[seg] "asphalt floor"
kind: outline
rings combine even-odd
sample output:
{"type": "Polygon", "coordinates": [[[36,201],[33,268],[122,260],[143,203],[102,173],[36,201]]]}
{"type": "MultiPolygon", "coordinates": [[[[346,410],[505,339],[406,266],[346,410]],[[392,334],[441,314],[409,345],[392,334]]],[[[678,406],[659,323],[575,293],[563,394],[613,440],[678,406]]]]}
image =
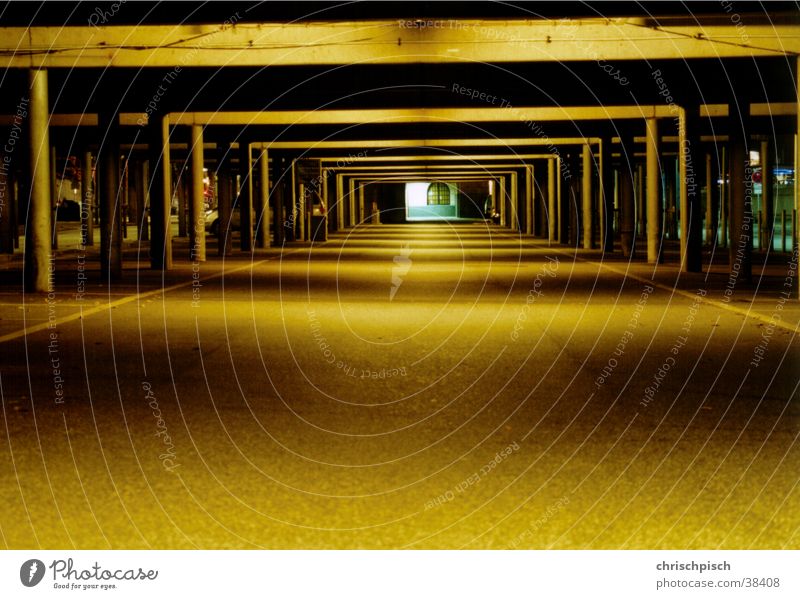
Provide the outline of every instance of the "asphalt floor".
{"type": "Polygon", "coordinates": [[[176,269],[165,274],[147,269],[146,252],[128,243],[123,281],[110,287],[100,282],[97,263],[63,243],[56,262],[55,292],[50,296],[20,293],[18,256],[0,265],[0,545],[9,548],[388,548],[727,549],[800,547],[800,499],[798,306],[796,265],[785,255],[754,265],[754,282],[731,281],[721,252],[702,273],[681,274],[672,255],[660,266],[554,245],[487,224],[365,225],[334,235],[323,245],[298,244],[194,264],[182,259],[185,242],[176,242],[176,269]]]}

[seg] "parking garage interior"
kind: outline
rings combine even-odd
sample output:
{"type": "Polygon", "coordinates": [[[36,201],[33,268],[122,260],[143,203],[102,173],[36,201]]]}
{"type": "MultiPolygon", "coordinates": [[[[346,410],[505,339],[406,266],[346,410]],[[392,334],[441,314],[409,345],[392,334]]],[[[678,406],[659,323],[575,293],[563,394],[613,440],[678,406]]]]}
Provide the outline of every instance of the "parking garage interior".
{"type": "Polygon", "coordinates": [[[3,439],[0,457],[0,545],[9,548],[159,548],[781,549],[799,546],[797,191],[799,11],[794,3],[376,3],[206,3],[196,6],[168,3],[5,5],[0,14],[0,387],[3,439]]]}

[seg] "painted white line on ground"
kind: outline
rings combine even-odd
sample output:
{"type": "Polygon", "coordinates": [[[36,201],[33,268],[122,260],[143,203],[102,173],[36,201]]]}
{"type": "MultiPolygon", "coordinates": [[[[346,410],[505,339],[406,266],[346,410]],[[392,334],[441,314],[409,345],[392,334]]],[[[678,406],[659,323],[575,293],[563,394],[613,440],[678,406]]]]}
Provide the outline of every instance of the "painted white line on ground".
{"type": "MultiPolygon", "coordinates": [[[[141,299],[167,293],[184,287],[191,286],[193,280],[146,292],[130,295],[114,301],[103,304],[59,318],[53,321],[56,326],[70,322],[141,299]]],[[[26,336],[46,329],[50,327],[52,322],[48,321],[41,324],[35,325],[1,336],[0,343],[26,336]]],[[[203,277],[199,281],[206,281],[243,270],[251,269],[269,260],[265,259],[230,270],[225,270],[203,277]]]]}
{"type": "Polygon", "coordinates": [[[550,251],[571,257],[581,262],[608,270],[622,276],[627,277],[675,294],[710,305],[787,330],[800,335],[800,323],[792,324],[781,320],[774,320],[770,317],[761,314],[750,309],[739,308],[722,301],[712,299],[707,296],[699,296],[693,292],[684,291],[642,276],[599,262],[583,258],[567,250],[549,245],[545,246],[539,243],[529,243],[536,240],[524,240],[530,247],[547,247],[550,251]]]}

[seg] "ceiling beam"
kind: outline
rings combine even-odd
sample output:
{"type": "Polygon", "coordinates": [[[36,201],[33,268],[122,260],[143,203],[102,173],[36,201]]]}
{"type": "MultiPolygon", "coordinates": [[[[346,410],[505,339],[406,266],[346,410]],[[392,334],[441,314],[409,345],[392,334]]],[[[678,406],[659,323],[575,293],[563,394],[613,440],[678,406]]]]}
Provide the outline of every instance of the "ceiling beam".
{"type": "Polygon", "coordinates": [[[458,139],[410,139],[376,140],[309,141],[285,142],[280,141],[255,143],[251,144],[253,148],[271,150],[296,149],[319,150],[317,149],[380,148],[384,149],[447,147],[497,147],[560,145],[581,145],[586,143],[593,144],[599,143],[599,138],[587,137],[560,137],[547,139],[532,137],[522,138],[480,138],[458,139]]]}
{"type": "Polygon", "coordinates": [[[523,127],[527,123],[536,124],[541,122],[560,121],[603,120],[657,118],[676,118],[677,112],[669,104],[652,105],[600,106],[515,107],[511,109],[503,107],[465,108],[405,108],[383,109],[348,109],[305,111],[277,111],[199,112],[169,113],[170,125],[204,125],[250,126],[269,125],[298,126],[305,125],[394,124],[435,122],[442,123],[517,122],[523,127]]]}
{"type": "Polygon", "coordinates": [[[512,164],[498,164],[484,165],[480,164],[470,165],[442,165],[431,167],[424,165],[413,165],[415,164],[380,167],[359,166],[330,169],[337,173],[350,174],[357,172],[362,174],[383,172],[403,174],[410,171],[423,172],[462,172],[466,171],[483,172],[492,169],[500,168],[505,169],[523,169],[530,165],[524,163],[516,163],[512,164]]]}
{"type": "Polygon", "coordinates": [[[653,20],[636,19],[488,20],[381,20],[348,22],[250,23],[236,12],[222,23],[203,25],[154,25],[23,27],[0,27],[0,66],[7,68],[155,67],[170,68],[179,73],[182,68],[201,67],[367,64],[542,62],[648,60],[772,56],[800,53],[796,19],[784,19],[771,23],[747,23],[746,38],[731,20],[697,18],[696,22],[676,21],[658,27],[653,20]]]}
{"type": "MultiPolygon", "coordinates": [[[[675,119],[676,113],[668,104],[651,106],[596,106],[447,108],[321,110],[311,111],[190,112],[169,114],[170,125],[297,125],[399,123],[436,121],[445,122],[529,122],[584,120],[628,119],[654,117],[675,119]]],[[[94,113],[57,113],[50,116],[49,126],[62,127],[98,126],[98,115],[94,113]]],[[[793,102],[777,103],[754,103],[750,105],[750,115],[756,117],[797,116],[797,104],[793,102]]],[[[558,139],[560,143],[586,143],[586,137],[562,138],[530,137],[517,139],[521,145],[545,145],[558,139]]],[[[727,104],[700,105],[700,117],[721,118],[728,116],[729,108],[727,104]]],[[[317,147],[364,147],[369,143],[374,148],[383,141],[314,141],[317,147]]],[[[120,126],[141,126],[147,123],[147,115],[143,113],[120,113],[120,126]]],[[[275,142],[261,142],[260,146],[284,149],[308,147],[311,142],[275,142]]],[[[0,125],[11,125],[16,115],[0,115],[0,125]]],[[[393,142],[411,145],[410,139],[393,142]]],[[[486,145],[492,145],[492,140],[480,140],[486,145]]],[[[467,144],[474,140],[462,140],[467,144]]]]}
{"type": "MultiPolygon", "coordinates": [[[[326,168],[346,168],[351,164],[357,162],[383,162],[430,161],[434,162],[441,161],[495,160],[518,160],[521,162],[527,159],[543,159],[556,157],[556,155],[551,153],[541,153],[539,154],[529,154],[493,155],[489,154],[477,155],[420,155],[398,156],[387,156],[383,157],[375,156],[364,156],[328,157],[320,158],[321,163],[332,162],[338,163],[343,160],[350,160],[347,164],[341,167],[330,166],[326,168]]],[[[372,169],[379,168],[395,168],[382,166],[372,167],[365,166],[360,168],[372,169]]],[[[443,165],[442,168],[450,168],[456,165],[443,165]]]]}

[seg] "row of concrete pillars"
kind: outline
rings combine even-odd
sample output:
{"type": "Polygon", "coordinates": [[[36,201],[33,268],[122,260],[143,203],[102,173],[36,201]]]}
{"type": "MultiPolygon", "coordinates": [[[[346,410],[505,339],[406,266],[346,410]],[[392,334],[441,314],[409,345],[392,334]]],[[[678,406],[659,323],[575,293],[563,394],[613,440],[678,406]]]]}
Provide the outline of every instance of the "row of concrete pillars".
{"type": "MultiPolygon", "coordinates": [[[[527,185],[540,197],[532,200],[530,191],[525,190],[525,202],[520,201],[515,181],[500,182],[501,224],[526,233],[546,237],[549,241],[586,249],[598,249],[606,253],[615,251],[615,236],[623,256],[633,258],[637,252],[637,238],[646,240],[646,261],[654,264],[664,261],[664,236],[679,240],[681,268],[686,272],[700,272],[702,268],[703,222],[705,216],[706,243],[729,251],[731,268],[741,282],[751,280],[753,235],[758,222],[760,244],[764,248],[773,238],[774,204],[772,194],[772,167],[776,155],[774,144],[764,140],[758,142],[762,180],[760,215],[753,214],[753,169],[750,163],[750,150],[755,149],[741,124],[742,116],[732,116],[728,143],[705,147],[696,133],[696,119],[682,120],[677,157],[664,157],[660,143],[659,120],[646,118],[646,156],[643,162],[634,156],[632,136],[622,136],[618,145],[620,158],[618,170],[611,169],[611,141],[603,138],[595,151],[589,144],[564,156],[559,154],[547,161],[547,177],[533,177],[527,185]],[[702,201],[702,188],[706,189],[706,205],[702,201]]],[[[792,210],[789,215],[793,223],[797,213],[792,210]]]]}
{"type": "MultiPolygon", "coordinates": [[[[550,242],[614,251],[613,210],[615,193],[619,210],[619,240],[624,256],[635,256],[637,228],[645,228],[647,262],[656,263],[663,259],[663,233],[669,222],[665,217],[659,125],[657,118],[645,118],[646,155],[643,167],[633,157],[633,138],[623,136],[620,140],[621,167],[616,176],[610,166],[610,139],[603,140],[596,154],[588,143],[581,151],[551,158],[540,187],[546,187],[546,227],[535,227],[532,190],[523,204],[502,202],[501,219],[505,225],[546,235],[550,242]]],[[[720,176],[719,210],[709,201],[705,209],[707,230],[715,232],[720,224],[724,243],[729,247],[731,267],[743,281],[750,278],[754,220],[752,209],[752,169],[749,164],[750,141],[746,117],[731,108],[729,139],[717,169],[712,169],[714,156],[703,152],[697,130],[699,111],[686,111],[679,120],[677,203],[681,266],[684,271],[697,272],[702,268],[702,230],[701,173],[707,189],[712,190],[712,177],[720,176]]],[[[239,186],[230,166],[230,148],[221,149],[216,173],[220,221],[219,254],[231,252],[230,220],[233,201],[241,206],[241,250],[268,246],[272,230],[276,246],[297,232],[297,218],[308,213],[304,192],[296,195],[291,166],[285,159],[272,160],[272,173],[265,149],[256,156],[258,171],[254,170],[250,144],[239,140],[239,186]],[[271,196],[274,213],[269,210],[271,196]]],[[[29,70],[30,102],[29,129],[30,199],[25,217],[26,232],[24,278],[27,291],[51,291],[53,270],[52,250],[51,156],[48,121],[47,70],[29,70]]],[[[120,180],[120,136],[118,114],[101,112],[99,126],[105,134],[97,160],[102,276],[112,282],[122,276],[122,186],[120,180]]],[[[135,170],[143,185],[150,205],[150,253],[152,268],[171,269],[170,210],[173,191],[170,152],[170,130],[167,118],[152,118],[147,128],[149,155],[146,168],[135,170]]],[[[192,125],[190,139],[188,222],[190,261],[206,260],[206,245],[203,186],[203,127],[192,125]]],[[[332,229],[350,227],[367,218],[363,186],[356,189],[354,180],[337,175],[332,229]]],[[[85,187],[81,195],[88,213],[91,209],[91,155],[85,154],[82,166],[85,187]]],[[[761,141],[763,189],[769,189],[770,165],[769,145],[761,141]]],[[[762,201],[765,234],[771,237],[772,201],[762,201]]],[[[499,197],[512,196],[507,189],[515,183],[498,178],[499,197]]],[[[533,190],[533,172],[524,177],[533,190]]],[[[306,228],[304,215],[299,225],[306,228]]]]}

